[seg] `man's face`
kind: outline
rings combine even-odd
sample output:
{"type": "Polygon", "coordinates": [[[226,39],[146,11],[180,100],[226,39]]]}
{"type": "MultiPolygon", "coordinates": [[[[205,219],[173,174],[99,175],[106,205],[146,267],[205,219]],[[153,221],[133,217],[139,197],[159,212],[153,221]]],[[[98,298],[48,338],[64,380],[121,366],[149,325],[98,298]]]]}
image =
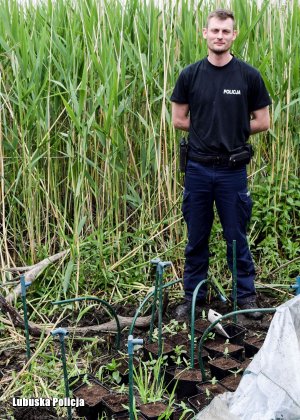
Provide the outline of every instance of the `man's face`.
{"type": "Polygon", "coordinates": [[[216,54],[222,54],[230,50],[231,46],[233,42],[236,38],[237,32],[233,28],[233,22],[230,18],[223,20],[221,20],[213,16],[208,23],[208,27],[203,29],[203,36],[207,41],[208,49],[212,52],[216,54]]]}

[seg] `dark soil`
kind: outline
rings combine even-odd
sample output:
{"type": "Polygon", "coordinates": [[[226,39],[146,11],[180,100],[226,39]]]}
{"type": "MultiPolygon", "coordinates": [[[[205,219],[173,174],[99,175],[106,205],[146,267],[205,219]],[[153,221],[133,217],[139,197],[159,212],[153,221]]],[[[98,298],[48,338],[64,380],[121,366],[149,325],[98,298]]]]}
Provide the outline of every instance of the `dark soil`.
{"type": "MultiPolygon", "coordinates": [[[[156,342],[152,343],[149,343],[144,346],[144,350],[145,349],[150,353],[157,356],[158,354],[158,343],[156,342]]],[[[172,345],[167,343],[163,343],[162,350],[163,354],[167,354],[172,352],[173,350],[173,349],[172,345]]]]}
{"type": "Polygon", "coordinates": [[[176,333],[178,334],[170,335],[166,336],[166,340],[169,345],[169,343],[173,346],[178,346],[180,345],[185,346],[188,344],[189,340],[188,334],[186,333],[176,333]]]}
{"type": "Polygon", "coordinates": [[[98,404],[102,399],[105,395],[109,394],[109,390],[101,385],[93,381],[90,381],[90,384],[86,384],[82,385],[73,391],[74,398],[75,397],[84,399],[85,403],[85,405],[92,407],[98,404]]]}
{"type": "Polygon", "coordinates": [[[202,333],[212,324],[207,320],[205,319],[198,319],[195,321],[194,328],[195,326],[195,331],[198,331],[202,333]]]}
{"type": "MultiPolygon", "coordinates": [[[[119,358],[115,359],[118,366],[117,365],[117,369],[122,377],[128,375],[129,368],[128,365],[128,358],[119,358]]],[[[137,367],[138,366],[140,362],[138,359],[134,358],[133,359],[133,366],[137,367]]]]}
{"type": "Polygon", "coordinates": [[[199,392],[200,393],[205,393],[206,388],[207,389],[212,393],[215,395],[220,394],[225,392],[226,390],[222,384],[222,383],[219,382],[215,384],[211,384],[213,383],[207,381],[207,382],[199,384],[196,385],[197,389],[199,392]]]}
{"type": "Polygon", "coordinates": [[[211,375],[212,377],[216,377],[218,379],[222,379],[226,376],[231,374],[230,370],[237,370],[241,368],[241,362],[229,357],[220,357],[216,359],[208,362],[211,371],[211,375]]]}
{"type": "Polygon", "coordinates": [[[214,395],[212,395],[209,397],[207,397],[207,395],[203,393],[204,394],[199,394],[189,398],[188,401],[189,403],[197,412],[201,410],[211,402],[211,401],[214,397],[214,395]]]}
{"type": "Polygon", "coordinates": [[[228,353],[228,355],[239,360],[244,360],[244,347],[242,346],[230,343],[226,343],[216,344],[216,346],[212,340],[210,343],[207,343],[206,348],[208,351],[211,357],[217,357],[222,355],[226,350],[228,353]]]}
{"type": "MultiPolygon", "coordinates": [[[[0,349],[0,396],[11,381],[13,373],[19,371],[24,365],[26,358],[25,347],[15,346],[17,347],[0,349]]],[[[93,359],[88,369],[92,373],[97,373],[99,369],[115,352],[115,334],[105,333],[89,333],[89,336],[98,335],[101,339],[97,346],[92,347],[93,359]]],[[[264,314],[263,320],[255,321],[247,318],[243,315],[238,315],[238,324],[242,325],[247,328],[245,340],[254,335],[267,332],[273,316],[273,314],[264,314]]],[[[14,419],[45,419],[58,418],[54,411],[52,411],[52,407],[29,407],[23,408],[19,407],[14,409],[14,419]]],[[[231,302],[224,303],[213,297],[212,299],[201,306],[196,308],[196,325],[202,321],[202,310],[208,311],[209,307],[222,314],[228,313],[233,310],[231,302]]],[[[99,309],[88,312],[80,321],[79,326],[97,325],[112,319],[108,312],[100,307],[99,309]]],[[[122,304],[115,308],[118,315],[127,316],[133,316],[137,308],[137,304],[124,305],[122,304]]],[[[278,306],[278,301],[274,298],[262,294],[258,294],[258,303],[260,307],[274,307],[278,306]]],[[[178,302],[169,305],[163,316],[163,323],[167,325],[174,317],[174,312],[178,302]]],[[[173,344],[164,343],[163,351],[172,353],[174,346],[184,344],[184,339],[173,337],[173,344]]],[[[119,405],[119,409],[124,410],[122,403],[128,406],[128,396],[118,395],[113,397],[113,406],[119,405]],[[121,399],[121,403],[116,402],[117,397],[121,399]]],[[[149,336],[149,327],[134,330],[134,336],[147,340],[149,336]]],[[[77,318],[77,314],[70,313],[64,320],[61,325],[66,327],[73,325],[77,318]]],[[[127,346],[128,330],[122,331],[121,344],[121,348],[123,352],[127,353],[127,346]]],[[[8,419],[12,418],[10,413],[12,408],[5,409],[3,405],[0,409],[0,419],[8,419]]],[[[226,339],[215,334],[214,340],[207,339],[205,345],[213,341],[216,343],[224,343],[226,339]]],[[[85,344],[85,342],[74,340],[72,350],[75,351],[85,344]]],[[[157,353],[157,343],[147,344],[149,345],[154,358],[157,353]]],[[[31,336],[31,343],[33,352],[39,340],[32,337],[31,336]]],[[[236,368],[241,366],[244,368],[252,361],[248,359],[236,368]]],[[[189,317],[181,320],[189,323],[189,317]]],[[[189,356],[189,341],[188,344],[188,353],[183,356],[189,356]]],[[[57,343],[57,351],[59,354],[59,343],[57,343]]],[[[55,312],[56,318],[59,312],[55,312]]],[[[194,373],[192,379],[196,378],[194,373]]],[[[197,351],[194,356],[197,357],[197,351]]],[[[234,369],[231,365],[230,369],[234,369]]]]}
{"type": "Polygon", "coordinates": [[[238,386],[241,380],[242,376],[240,375],[230,375],[221,380],[221,384],[226,387],[229,391],[234,392],[238,386]]]}
{"type": "Polygon", "coordinates": [[[247,369],[248,365],[251,363],[252,359],[246,357],[244,361],[241,362],[240,368],[244,370],[243,371],[247,369]]]}
{"type": "Polygon", "coordinates": [[[263,334],[258,335],[258,336],[256,335],[248,337],[245,341],[246,342],[253,345],[257,345],[261,346],[262,342],[263,343],[265,338],[265,334],[261,333],[263,334]]]}
{"type": "Polygon", "coordinates": [[[253,357],[259,350],[262,346],[264,342],[266,334],[262,332],[262,333],[257,335],[257,334],[253,336],[249,336],[246,340],[244,340],[245,351],[245,355],[248,357],[253,357]]]}
{"type": "MultiPolygon", "coordinates": [[[[54,407],[15,407],[14,410],[14,420],[50,420],[59,418],[56,413],[54,407]]],[[[1,419],[5,419],[9,417],[7,417],[1,417],[1,419]]]]}
{"type": "Polygon", "coordinates": [[[107,407],[112,414],[121,413],[121,412],[125,412],[128,410],[122,405],[124,405],[128,406],[129,402],[129,398],[128,395],[116,394],[110,394],[112,395],[105,396],[102,400],[104,407],[107,407]]]}
{"type": "Polygon", "coordinates": [[[229,357],[221,357],[209,362],[209,365],[217,366],[222,369],[234,369],[240,367],[240,363],[237,361],[229,357]]]}
{"type": "Polygon", "coordinates": [[[150,403],[141,405],[139,409],[140,409],[141,413],[147,417],[148,418],[152,418],[159,417],[165,411],[167,407],[164,403],[160,402],[156,402],[154,403],[150,403]]]}
{"type": "Polygon", "coordinates": [[[201,382],[202,380],[202,375],[200,370],[194,369],[184,369],[177,368],[175,371],[174,377],[177,381],[177,379],[181,381],[186,381],[201,382]]]}

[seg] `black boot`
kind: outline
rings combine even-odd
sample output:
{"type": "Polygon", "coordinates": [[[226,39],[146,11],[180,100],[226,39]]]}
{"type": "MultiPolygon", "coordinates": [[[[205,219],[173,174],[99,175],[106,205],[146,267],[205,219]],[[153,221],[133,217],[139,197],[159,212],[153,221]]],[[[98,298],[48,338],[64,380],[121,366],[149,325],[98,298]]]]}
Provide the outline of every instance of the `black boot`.
{"type": "Polygon", "coordinates": [[[177,306],[175,310],[175,316],[176,320],[181,320],[182,318],[186,318],[190,316],[191,314],[192,301],[186,300],[185,302],[177,306]]]}
{"type": "MultiPolygon", "coordinates": [[[[176,309],[175,310],[175,316],[176,320],[181,320],[181,318],[186,318],[191,316],[192,301],[190,300],[185,300],[182,304],[178,305],[176,309]]],[[[204,297],[202,298],[198,298],[196,301],[196,306],[201,306],[206,303],[206,298],[204,297]]]]}
{"type": "MultiPolygon", "coordinates": [[[[242,299],[243,300],[238,301],[238,305],[239,309],[243,310],[246,309],[258,309],[255,296],[250,296],[250,297],[242,299]]],[[[263,313],[261,312],[256,311],[249,313],[245,313],[244,315],[249,318],[255,320],[261,320],[263,317],[263,313]]]]}

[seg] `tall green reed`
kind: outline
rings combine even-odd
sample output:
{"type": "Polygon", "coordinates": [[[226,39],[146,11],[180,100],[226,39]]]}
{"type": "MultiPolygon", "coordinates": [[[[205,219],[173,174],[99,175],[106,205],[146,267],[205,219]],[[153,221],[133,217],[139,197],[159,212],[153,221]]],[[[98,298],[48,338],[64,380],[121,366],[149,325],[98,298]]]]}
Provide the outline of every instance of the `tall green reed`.
{"type": "MultiPolygon", "coordinates": [[[[179,175],[177,154],[179,133],[175,133],[171,123],[169,98],[178,75],[182,68],[206,55],[206,46],[201,37],[201,31],[210,10],[225,3],[216,1],[186,1],[164,2],[158,7],[155,1],[127,1],[123,7],[121,1],[97,0],[43,2],[26,7],[13,0],[0,0],[0,47],[1,61],[0,97],[1,219],[3,234],[0,241],[2,265],[33,262],[62,248],[71,247],[71,261],[63,282],[65,292],[71,283],[75,293],[79,294],[82,250],[87,244],[86,238],[93,236],[100,264],[106,270],[118,270],[129,262],[132,269],[141,260],[148,260],[153,253],[165,253],[171,248],[178,267],[182,266],[184,229],[181,221],[180,200],[182,181],[179,175]]],[[[250,167],[252,188],[262,183],[269,192],[266,202],[275,209],[268,233],[277,231],[280,215],[278,204],[285,200],[290,177],[298,174],[299,160],[299,27],[300,12],[298,1],[292,0],[282,7],[265,0],[260,8],[254,1],[233,0],[226,3],[235,11],[239,33],[232,52],[260,69],[272,98],[272,127],[269,133],[255,136],[256,156],[250,167]]],[[[256,239],[266,227],[256,222],[252,236],[256,239]]],[[[293,227],[300,225],[297,215],[293,220],[293,227]]]]}

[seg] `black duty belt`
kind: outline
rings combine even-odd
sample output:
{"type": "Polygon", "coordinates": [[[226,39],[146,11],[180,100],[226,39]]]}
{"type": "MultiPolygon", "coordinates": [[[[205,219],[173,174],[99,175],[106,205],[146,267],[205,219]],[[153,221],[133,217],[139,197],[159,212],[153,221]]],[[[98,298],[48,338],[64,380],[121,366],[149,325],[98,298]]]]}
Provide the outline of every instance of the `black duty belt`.
{"type": "Polygon", "coordinates": [[[252,146],[248,144],[241,149],[237,152],[229,155],[205,155],[191,156],[189,153],[188,158],[190,159],[203,164],[212,165],[216,165],[227,166],[232,168],[236,167],[240,167],[249,163],[253,155],[253,151],[252,146]]]}
{"type": "Polygon", "coordinates": [[[220,165],[228,165],[229,163],[230,156],[229,155],[225,155],[207,156],[208,155],[200,156],[190,156],[189,154],[188,159],[201,163],[205,164],[220,165]]]}

